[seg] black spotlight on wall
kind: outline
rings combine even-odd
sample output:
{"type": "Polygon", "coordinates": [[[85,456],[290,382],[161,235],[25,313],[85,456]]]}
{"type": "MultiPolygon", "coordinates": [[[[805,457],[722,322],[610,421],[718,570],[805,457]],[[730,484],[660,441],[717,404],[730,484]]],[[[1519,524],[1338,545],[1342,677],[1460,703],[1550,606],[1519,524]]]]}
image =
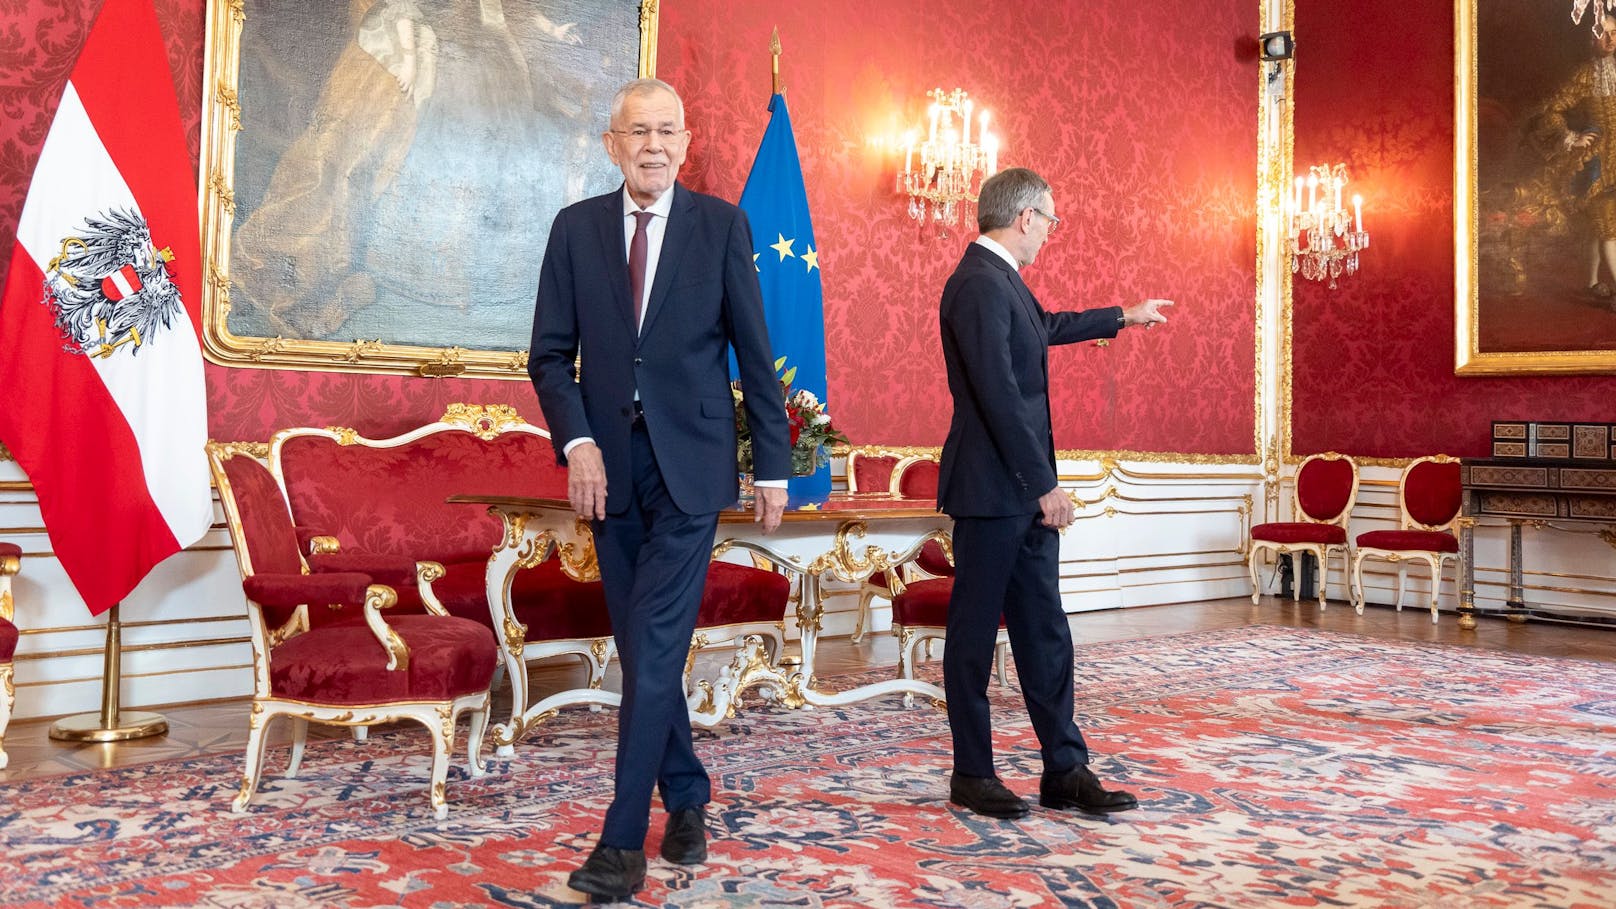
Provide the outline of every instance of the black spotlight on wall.
{"type": "Polygon", "coordinates": [[[1259,35],[1260,54],[1263,61],[1278,61],[1292,58],[1294,50],[1294,43],[1291,33],[1287,31],[1281,31],[1259,35]]]}

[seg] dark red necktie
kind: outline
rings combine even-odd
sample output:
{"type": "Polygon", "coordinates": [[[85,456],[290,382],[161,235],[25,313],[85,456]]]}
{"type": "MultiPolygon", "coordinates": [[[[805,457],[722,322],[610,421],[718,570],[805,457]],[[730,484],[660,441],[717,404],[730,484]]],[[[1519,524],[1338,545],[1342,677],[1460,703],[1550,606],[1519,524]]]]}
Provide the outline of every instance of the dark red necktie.
{"type": "Polygon", "coordinates": [[[638,332],[643,320],[644,296],[648,249],[647,226],[653,216],[650,211],[637,211],[632,213],[637,221],[630,246],[628,258],[631,296],[634,304],[636,333],[638,332]]]}

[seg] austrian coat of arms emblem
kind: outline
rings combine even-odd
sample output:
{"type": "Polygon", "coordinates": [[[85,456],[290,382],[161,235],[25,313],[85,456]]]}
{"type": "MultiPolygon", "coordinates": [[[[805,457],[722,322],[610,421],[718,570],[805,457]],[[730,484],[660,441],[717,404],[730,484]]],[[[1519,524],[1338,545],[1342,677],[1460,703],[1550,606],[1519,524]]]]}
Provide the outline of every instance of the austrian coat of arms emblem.
{"type": "Polygon", "coordinates": [[[174,259],[171,249],[155,247],[146,220],[136,211],[116,209],[85,219],[84,228],[61,242],[60,252],[46,265],[42,302],[51,309],[66,352],[107,359],[124,348],[134,357],[170,326],[176,317],[184,317],[183,302],[167,266],[174,259]]]}

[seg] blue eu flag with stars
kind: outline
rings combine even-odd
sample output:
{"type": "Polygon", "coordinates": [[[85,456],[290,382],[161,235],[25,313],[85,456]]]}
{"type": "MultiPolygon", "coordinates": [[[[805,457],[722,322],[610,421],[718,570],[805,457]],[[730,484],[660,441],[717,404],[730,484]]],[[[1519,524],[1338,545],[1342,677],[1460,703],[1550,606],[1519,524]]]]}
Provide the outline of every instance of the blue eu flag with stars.
{"type": "MultiPolygon", "coordinates": [[[[812,228],[801,167],[785,98],[782,94],[773,95],[768,108],[772,114],[739,202],[750,222],[771,345],[776,360],[784,358],[782,373],[794,369],[792,390],[807,389],[823,402],[826,394],[826,365],[822,289],[817,245],[812,228]]],[[[810,476],[791,478],[790,492],[793,499],[822,497],[831,491],[830,469],[828,463],[810,476]]]]}

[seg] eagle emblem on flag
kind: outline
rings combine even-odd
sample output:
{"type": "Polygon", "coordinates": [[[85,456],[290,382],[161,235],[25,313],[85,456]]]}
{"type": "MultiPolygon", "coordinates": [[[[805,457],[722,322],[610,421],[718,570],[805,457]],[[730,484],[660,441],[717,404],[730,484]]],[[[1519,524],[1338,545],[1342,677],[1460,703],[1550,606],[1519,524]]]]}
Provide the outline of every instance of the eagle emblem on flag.
{"type": "Polygon", "coordinates": [[[107,359],[126,345],[132,357],[184,312],[182,297],[167,268],[174,253],[154,245],[146,221],[138,211],[115,209],[85,219],[83,228],[62,240],[59,253],[46,266],[42,302],[52,310],[57,328],[66,342],[63,351],[107,359]]]}

